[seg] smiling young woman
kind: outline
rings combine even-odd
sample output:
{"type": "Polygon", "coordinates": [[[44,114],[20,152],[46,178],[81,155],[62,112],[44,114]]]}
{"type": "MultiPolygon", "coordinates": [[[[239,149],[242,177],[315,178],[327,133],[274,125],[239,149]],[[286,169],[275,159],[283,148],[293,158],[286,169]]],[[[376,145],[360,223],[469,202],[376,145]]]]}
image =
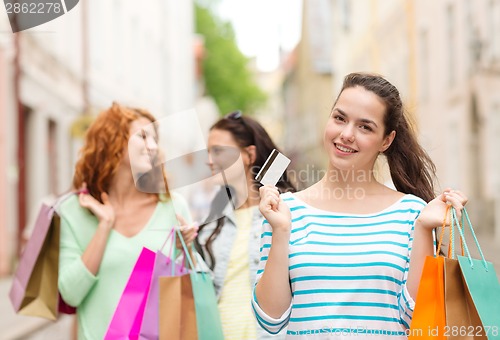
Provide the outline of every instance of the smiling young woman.
{"type": "MultiPolygon", "coordinates": [[[[154,125],[155,118],[145,110],[125,107],[115,103],[100,114],[89,128],[74,172],[73,183],[74,189],[82,189],[79,196],[73,195],[60,205],[61,229],[59,275],[59,289],[64,300],[77,309],[79,339],[103,339],[109,324],[131,272],[143,247],[156,250],[160,248],[172,228],[185,220],[190,220],[187,206],[178,195],[173,202],[174,195],[168,189],[162,167],[154,167],[158,162],[158,138],[154,125]],[[148,192],[140,191],[139,183],[148,182],[148,192]]],[[[195,238],[195,228],[184,228],[183,236],[188,244],[195,238]]]]}
{"type": "Polygon", "coordinates": [[[368,171],[372,169],[379,153],[385,152],[395,138],[395,130],[386,135],[384,128],[384,120],[385,108],[383,102],[372,92],[360,87],[346,88],[337,101],[326,126],[324,137],[325,148],[330,151],[330,169],[345,170],[359,170],[368,171]]]}
{"type": "MultiPolygon", "coordinates": [[[[215,288],[219,298],[218,303],[225,339],[284,339],[284,331],[273,337],[259,327],[254,319],[249,301],[251,297],[260,256],[259,252],[260,238],[263,218],[258,209],[259,197],[259,183],[254,179],[273,149],[278,149],[262,125],[252,118],[242,115],[241,111],[235,111],[214,123],[209,132],[207,144],[209,152],[208,165],[214,174],[225,173],[224,179],[219,182],[220,190],[213,201],[207,221],[200,226],[199,235],[195,243],[208,264],[213,271],[215,288]],[[231,193],[231,205],[227,198],[227,192],[231,193]],[[214,221],[213,216],[219,216],[214,221]]],[[[276,185],[283,192],[296,190],[290,181],[288,172],[285,172],[276,185]]]]}
{"type": "Polygon", "coordinates": [[[275,187],[261,187],[260,211],[266,219],[261,240],[261,258],[252,303],[258,321],[269,333],[276,333],[288,325],[287,334],[290,338],[320,333],[329,333],[328,338],[348,338],[352,335],[375,334],[392,335],[392,339],[405,339],[411,320],[416,293],[425,257],[434,253],[432,230],[442,223],[447,204],[451,204],[460,212],[467,199],[461,192],[448,189],[435,198],[433,183],[435,168],[430,158],[419,144],[407,121],[398,89],[378,74],[354,73],[346,76],[325,128],[324,145],[329,161],[326,175],[314,185],[296,194],[288,193],[280,195],[275,187]],[[386,154],[396,191],[376,181],[373,167],[380,153],[386,154]]]}

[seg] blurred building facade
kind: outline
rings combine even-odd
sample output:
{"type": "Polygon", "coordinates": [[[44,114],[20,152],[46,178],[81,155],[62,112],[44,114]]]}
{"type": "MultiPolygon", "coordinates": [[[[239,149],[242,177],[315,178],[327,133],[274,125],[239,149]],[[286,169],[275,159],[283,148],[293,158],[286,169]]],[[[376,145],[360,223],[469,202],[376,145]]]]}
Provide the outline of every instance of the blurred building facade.
{"type": "MultiPolygon", "coordinates": [[[[351,72],[375,72],[385,76],[400,89],[403,100],[409,109],[411,121],[415,120],[414,110],[415,100],[414,70],[411,66],[413,62],[414,52],[411,31],[412,17],[407,13],[411,2],[396,0],[379,1],[373,0],[364,2],[348,0],[335,1],[332,8],[333,36],[332,43],[334,52],[331,61],[335,70],[334,87],[336,95],[341,88],[344,76],[351,72]]],[[[390,176],[388,166],[384,158],[380,156],[376,166],[376,174],[379,180],[391,186],[390,176]]]]}
{"type": "Polygon", "coordinates": [[[334,84],[335,91],[339,90],[343,75],[355,71],[367,71],[379,73],[385,76],[399,88],[409,113],[415,122],[420,140],[436,164],[440,188],[452,187],[461,189],[470,196],[469,211],[479,228],[492,230],[496,223],[496,236],[500,241],[500,155],[496,150],[500,145],[500,1],[492,0],[479,2],[451,0],[437,2],[429,0],[372,0],[368,1],[332,0],[333,46],[332,64],[335,71],[334,84]]]}
{"type": "Polygon", "coordinates": [[[334,90],[338,91],[341,87],[344,76],[349,73],[356,71],[377,72],[385,75],[399,88],[405,102],[413,104],[413,95],[409,70],[413,51],[412,40],[409,32],[412,18],[407,15],[407,8],[410,2],[397,0],[390,0],[384,1],[372,0],[364,2],[349,0],[333,1],[332,11],[333,33],[333,47],[332,62],[337,76],[334,80],[334,90]]]}
{"type": "Polygon", "coordinates": [[[416,111],[420,121],[421,133],[427,142],[427,148],[436,163],[442,187],[452,186],[461,188],[466,191],[470,198],[470,207],[474,212],[479,225],[483,228],[495,230],[496,239],[500,241],[500,159],[498,149],[500,145],[500,0],[478,1],[449,1],[437,2],[425,1],[414,1],[416,67],[418,104],[416,111]]]}
{"type": "Polygon", "coordinates": [[[255,111],[255,118],[264,126],[266,127],[266,130],[277,145],[282,148],[284,145],[284,124],[282,124],[284,117],[284,103],[282,95],[282,87],[284,76],[284,71],[283,67],[278,67],[274,70],[268,71],[262,71],[257,68],[256,58],[250,59],[249,67],[252,73],[256,83],[267,95],[267,101],[263,106],[255,111]]]}
{"type": "Polygon", "coordinates": [[[80,118],[84,114],[92,114],[116,101],[128,105],[148,108],[156,117],[196,107],[196,88],[193,9],[193,1],[149,1],[147,5],[130,0],[106,1],[89,0],[82,2],[67,14],[41,26],[12,35],[6,13],[0,13],[0,141],[0,160],[4,165],[0,171],[0,275],[8,274],[12,268],[19,233],[37,210],[41,199],[49,195],[59,194],[70,189],[73,169],[82,140],[81,130],[89,120],[80,118]]]}
{"type": "MultiPolygon", "coordinates": [[[[7,142],[8,138],[12,138],[7,126],[8,121],[7,112],[13,109],[9,107],[13,104],[7,102],[7,97],[11,96],[8,92],[10,92],[7,80],[11,78],[8,68],[7,60],[11,59],[13,53],[11,48],[12,42],[11,35],[3,34],[0,33],[0,164],[3,164],[0,167],[0,227],[0,256],[0,274],[8,272],[9,266],[8,256],[9,252],[8,248],[7,225],[9,221],[7,212],[9,208],[7,204],[8,198],[9,184],[12,181],[8,178],[9,170],[13,163],[9,160],[14,156],[11,155],[12,151],[7,142]]],[[[0,32],[5,32],[10,28],[4,18],[0,16],[0,32]]]]}
{"type": "Polygon", "coordinates": [[[294,51],[284,60],[283,67],[285,72],[283,85],[284,113],[284,120],[286,124],[284,131],[284,146],[292,160],[292,166],[301,187],[307,186],[318,180],[319,172],[325,165],[325,157],[323,157],[323,130],[334,100],[332,87],[333,83],[333,66],[331,62],[332,48],[331,42],[333,30],[331,23],[332,4],[331,0],[312,0],[303,2],[302,27],[301,39],[294,51]]]}

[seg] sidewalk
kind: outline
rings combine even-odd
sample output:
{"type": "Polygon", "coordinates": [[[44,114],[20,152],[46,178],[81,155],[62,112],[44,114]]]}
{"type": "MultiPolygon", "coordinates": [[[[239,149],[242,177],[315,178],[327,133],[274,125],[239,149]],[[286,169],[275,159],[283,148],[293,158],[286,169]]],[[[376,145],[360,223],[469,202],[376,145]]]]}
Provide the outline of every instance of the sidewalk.
{"type": "MultiPolygon", "coordinates": [[[[483,253],[486,260],[493,263],[495,270],[500,282],[500,244],[496,243],[492,233],[478,233],[477,237],[483,253]]],[[[468,245],[470,249],[471,255],[473,258],[480,259],[480,256],[476,246],[473,242],[468,241],[468,245]]],[[[467,241],[468,239],[466,234],[467,241]]]]}
{"type": "Polygon", "coordinates": [[[67,340],[71,339],[71,328],[73,317],[68,315],[61,316],[59,320],[55,322],[41,318],[16,315],[13,309],[8,295],[11,287],[11,277],[0,279],[0,340],[25,340],[29,339],[34,340],[50,339],[59,340],[67,340]]]}
{"type": "MultiPolygon", "coordinates": [[[[71,331],[73,320],[73,316],[67,315],[62,315],[59,320],[55,322],[40,318],[16,315],[14,312],[8,296],[11,284],[11,278],[10,277],[0,279],[0,316],[0,340],[67,340],[71,339],[71,331]]],[[[500,244],[495,244],[492,236],[488,234],[479,234],[478,239],[483,251],[485,258],[494,264],[496,272],[500,279],[500,244]]],[[[470,244],[472,256],[479,259],[478,251],[470,244]]]]}
{"type": "Polygon", "coordinates": [[[24,335],[42,327],[47,323],[44,319],[20,316],[15,314],[8,296],[11,284],[11,278],[4,278],[0,280],[0,314],[3,316],[0,319],[0,339],[15,339],[20,338],[24,335]]]}

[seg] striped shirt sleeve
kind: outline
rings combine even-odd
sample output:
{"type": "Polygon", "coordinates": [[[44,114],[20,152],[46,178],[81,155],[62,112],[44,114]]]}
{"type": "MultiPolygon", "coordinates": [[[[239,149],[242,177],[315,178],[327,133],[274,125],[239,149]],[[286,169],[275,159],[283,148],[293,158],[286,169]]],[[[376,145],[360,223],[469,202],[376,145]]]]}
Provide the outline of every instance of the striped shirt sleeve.
{"type": "MultiPolygon", "coordinates": [[[[252,301],[253,310],[260,325],[269,333],[275,333],[281,329],[285,329],[288,337],[298,336],[302,337],[309,334],[335,334],[339,332],[349,334],[386,334],[402,340],[410,324],[415,303],[407,289],[408,272],[416,219],[425,205],[424,201],[412,195],[406,195],[390,206],[378,212],[365,214],[336,213],[319,209],[309,206],[292,194],[283,194],[284,200],[290,208],[292,216],[292,227],[289,244],[289,269],[292,291],[292,305],[280,318],[274,319],[261,310],[254,291],[252,301]]],[[[268,223],[264,222],[261,240],[260,259],[257,281],[261,278],[266,265],[271,244],[272,230],[268,223]]]]}
{"type": "MultiPolygon", "coordinates": [[[[412,224],[410,231],[408,247],[408,259],[406,263],[405,270],[403,278],[402,290],[398,295],[398,305],[400,314],[401,322],[407,330],[410,328],[411,321],[415,305],[415,301],[411,296],[407,288],[407,281],[408,277],[410,260],[413,242],[415,222],[420,214],[421,210],[420,210],[415,217],[412,224]]],[[[420,208],[423,209],[424,205],[420,208]]]]}
{"type": "Polygon", "coordinates": [[[252,297],[252,307],[258,323],[264,330],[271,334],[277,334],[287,326],[290,318],[292,303],[280,318],[272,318],[261,309],[257,300],[255,289],[256,286],[263,274],[266,264],[271,245],[272,233],[272,228],[266,220],[263,223],[263,231],[261,236],[260,259],[259,265],[256,277],[256,282],[254,286],[252,297]]]}
{"type": "Polygon", "coordinates": [[[408,248],[409,248],[408,259],[406,263],[403,279],[403,283],[401,287],[401,291],[398,295],[398,304],[401,322],[407,330],[410,328],[411,321],[415,303],[413,299],[409,293],[407,287],[407,283],[411,250],[413,240],[414,228],[414,223],[413,223],[410,234],[410,238],[408,248]]]}

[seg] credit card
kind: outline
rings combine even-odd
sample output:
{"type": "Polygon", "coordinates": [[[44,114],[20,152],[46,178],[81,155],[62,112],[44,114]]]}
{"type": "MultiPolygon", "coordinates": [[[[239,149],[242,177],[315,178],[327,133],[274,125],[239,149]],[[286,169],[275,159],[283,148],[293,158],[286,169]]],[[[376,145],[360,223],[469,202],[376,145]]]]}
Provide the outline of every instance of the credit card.
{"type": "Polygon", "coordinates": [[[287,168],[291,161],[285,156],[275,149],[274,149],[255,178],[258,181],[262,184],[265,185],[275,186],[287,168]]]}

